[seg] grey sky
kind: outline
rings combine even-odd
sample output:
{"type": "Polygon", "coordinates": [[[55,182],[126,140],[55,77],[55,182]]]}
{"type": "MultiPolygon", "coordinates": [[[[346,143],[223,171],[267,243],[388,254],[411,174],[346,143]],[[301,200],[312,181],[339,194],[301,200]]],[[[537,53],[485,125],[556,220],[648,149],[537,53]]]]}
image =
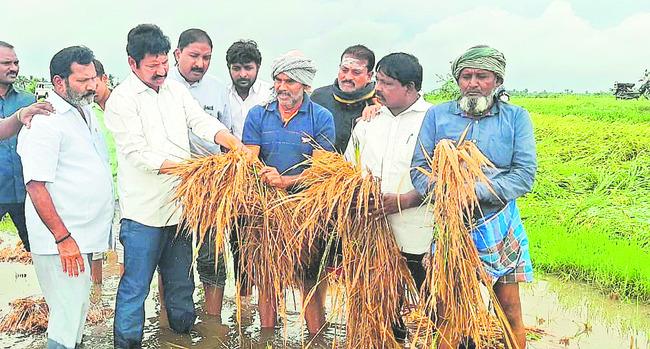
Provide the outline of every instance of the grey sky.
{"type": "Polygon", "coordinates": [[[112,1],[78,0],[57,1],[25,0],[8,2],[3,0],[3,29],[0,39],[14,44],[21,61],[21,75],[47,76],[50,57],[63,47],[80,44],[90,47],[104,64],[107,71],[121,78],[129,74],[125,50],[127,30],[140,23],[156,23],[169,36],[174,48],[181,30],[193,27],[205,29],[211,36],[215,45],[210,73],[224,80],[228,79],[225,64],[225,51],[232,42],[243,37],[258,41],[263,57],[261,78],[270,81],[268,68],[275,57],[291,49],[298,49],[315,59],[319,68],[314,87],[331,83],[335,77],[341,51],[352,44],[362,43],[374,50],[378,58],[390,52],[403,51],[417,55],[425,69],[424,90],[429,90],[437,85],[434,75],[448,73],[450,61],[467,48],[480,43],[489,44],[503,51],[507,58],[506,87],[511,88],[537,90],[606,90],[616,81],[635,81],[650,64],[650,47],[647,43],[650,32],[650,1],[620,0],[616,1],[564,0],[496,0],[440,2],[416,0],[367,0],[351,1],[259,0],[239,1],[208,0],[112,1]]]}

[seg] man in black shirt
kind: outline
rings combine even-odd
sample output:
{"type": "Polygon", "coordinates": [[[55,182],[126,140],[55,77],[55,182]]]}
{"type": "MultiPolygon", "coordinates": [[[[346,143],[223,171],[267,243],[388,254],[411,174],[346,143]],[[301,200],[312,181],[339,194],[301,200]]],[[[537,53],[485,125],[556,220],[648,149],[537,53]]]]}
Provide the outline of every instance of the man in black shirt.
{"type": "Polygon", "coordinates": [[[374,52],[362,45],[354,45],[346,49],[342,55],[337,79],[332,84],[316,89],[311,96],[312,101],[326,108],[333,114],[336,132],[335,149],[341,153],[345,152],[353,128],[357,119],[361,117],[363,109],[368,105],[372,104],[375,96],[375,83],[371,81],[375,62],[374,52]]]}

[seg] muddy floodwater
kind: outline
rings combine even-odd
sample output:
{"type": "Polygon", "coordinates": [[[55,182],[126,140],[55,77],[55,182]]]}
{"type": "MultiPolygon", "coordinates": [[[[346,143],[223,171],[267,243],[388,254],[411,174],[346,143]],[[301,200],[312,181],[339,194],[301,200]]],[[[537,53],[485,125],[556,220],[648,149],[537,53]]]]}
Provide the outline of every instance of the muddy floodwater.
{"type": "MultiPolygon", "coordinates": [[[[545,275],[538,275],[535,283],[522,286],[522,300],[526,325],[534,329],[528,348],[538,349],[547,348],[621,348],[650,349],[650,305],[633,304],[612,299],[583,284],[558,279],[545,275]]],[[[199,317],[191,335],[177,335],[166,328],[164,319],[159,318],[158,292],[156,282],[152,285],[150,294],[146,302],[146,320],[143,346],[147,348],[299,348],[308,345],[312,348],[342,347],[345,330],[343,322],[333,318],[325,333],[316,338],[309,338],[294,306],[294,296],[288,295],[289,320],[273,331],[260,331],[255,298],[244,300],[241,316],[241,331],[236,320],[235,292],[233,282],[228,280],[221,320],[206,315],[201,311],[202,293],[198,286],[195,296],[199,317]]],[[[14,299],[33,295],[40,296],[40,289],[32,266],[13,263],[0,263],[0,316],[9,312],[8,303],[14,299]]],[[[117,265],[112,257],[104,264],[104,280],[101,292],[97,289],[92,290],[96,301],[113,306],[119,279],[117,265]]],[[[84,348],[112,348],[112,318],[102,323],[85,329],[84,348]]],[[[45,344],[45,335],[29,335],[25,336],[0,334],[0,348],[43,348],[45,344]]],[[[300,305],[299,292],[295,292],[295,302],[300,305]]]]}

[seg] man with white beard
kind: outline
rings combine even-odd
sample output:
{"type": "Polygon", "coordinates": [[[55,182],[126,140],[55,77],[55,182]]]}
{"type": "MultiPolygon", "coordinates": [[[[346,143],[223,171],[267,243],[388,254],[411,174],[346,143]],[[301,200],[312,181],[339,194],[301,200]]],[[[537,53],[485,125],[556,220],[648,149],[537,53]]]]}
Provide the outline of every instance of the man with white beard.
{"type": "Polygon", "coordinates": [[[475,214],[476,225],[471,234],[485,268],[493,281],[492,287],[510,323],[519,348],[525,348],[526,342],[518,283],[533,281],[533,273],[528,241],[515,201],[519,197],[530,191],[534,181],[537,166],[535,144],[531,119],[527,111],[520,107],[512,105],[495,98],[498,87],[504,83],[506,57],[502,53],[491,47],[481,45],[470,48],[452,63],[452,72],[461,90],[462,98],[432,107],[425,116],[418,138],[411,166],[411,178],[416,189],[423,196],[434,187],[417,168],[430,169],[426,159],[432,156],[436,144],[443,139],[457,140],[466,129],[466,140],[474,142],[483,154],[495,165],[496,169],[483,169],[491,182],[492,191],[483,183],[476,184],[475,189],[480,205],[480,213],[475,214]]]}
{"type": "Polygon", "coordinates": [[[105,143],[97,120],[91,106],[97,89],[97,75],[92,51],[83,46],[72,46],[64,49],[55,54],[50,63],[50,74],[55,92],[48,99],[56,111],[50,116],[36,115],[31,122],[31,128],[25,128],[19,133],[17,151],[22,159],[24,180],[28,194],[25,207],[26,221],[34,266],[39,284],[49,308],[47,348],[77,348],[81,342],[88,308],[91,282],[89,265],[91,254],[107,251],[113,213],[112,180],[105,143]]]}

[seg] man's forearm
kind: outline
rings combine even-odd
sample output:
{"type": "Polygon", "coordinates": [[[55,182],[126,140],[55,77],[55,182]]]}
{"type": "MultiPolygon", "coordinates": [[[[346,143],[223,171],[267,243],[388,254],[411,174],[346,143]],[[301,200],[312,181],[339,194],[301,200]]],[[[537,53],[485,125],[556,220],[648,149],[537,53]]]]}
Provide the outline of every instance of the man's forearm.
{"type": "Polygon", "coordinates": [[[18,113],[21,111],[19,110],[13,114],[9,117],[4,119],[0,119],[0,140],[6,139],[18,133],[22,126],[22,125],[18,118],[18,113]]]}
{"type": "Polygon", "coordinates": [[[214,137],[214,142],[227,148],[231,150],[235,148],[242,147],[243,145],[239,139],[238,139],[227,130],[224,129],[216,133],[214,137]]]}
{"type": "Polygon", "coordinates": [[[170,160],[164,160],[164,161],[160,167],[159,172],[159,174],[170,174],[171,170],[176,166],[179,165],[175,162],[170,160]]]}
{"type": "Polygon", "coordinates": [[[284,188],[290,188],[302,182],[302,178],[301,175],[285,175],[281,176],[284,183],[284,188]]]}
{"type": "Polygon", "coordinates": [[[56,211],[53,202],[44,182],[34,181],[30,181],[26,186],[27,191],[39,217],[45,225],[51,232],[57,241],[65,237],[68,233],[68,231],[60,217],[56,211]]]}

